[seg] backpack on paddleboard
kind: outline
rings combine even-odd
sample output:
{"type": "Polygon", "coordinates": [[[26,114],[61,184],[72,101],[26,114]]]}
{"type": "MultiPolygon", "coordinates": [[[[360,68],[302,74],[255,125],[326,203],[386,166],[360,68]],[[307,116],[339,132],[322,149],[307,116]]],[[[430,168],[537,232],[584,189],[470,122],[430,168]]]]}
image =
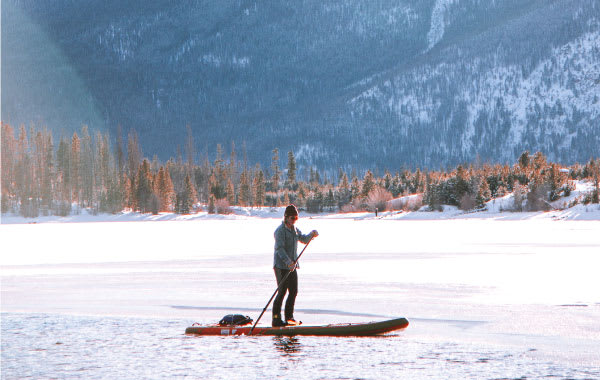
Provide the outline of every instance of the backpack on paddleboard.
{"type": "Polygon", "coordinates": [[[222,326],[232,326],[230,325],[241,326],[250,324],[254,321],[248,316],[246,316],[238,314],[230,314],[225,316],[219,321],[219,325],[222,326]]]}

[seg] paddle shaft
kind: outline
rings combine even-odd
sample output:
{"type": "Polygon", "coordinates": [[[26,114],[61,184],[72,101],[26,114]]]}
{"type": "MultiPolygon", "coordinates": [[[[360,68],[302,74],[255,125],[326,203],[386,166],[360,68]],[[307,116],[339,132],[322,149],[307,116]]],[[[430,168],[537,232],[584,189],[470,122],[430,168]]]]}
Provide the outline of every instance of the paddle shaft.
{"type": "Polygon", "coordinates": [[[294,262],[293,265],[293,269],[288,272],[278,284],[277,288],[260,314],[252,328],[250,330],[248,334],[248,335],[252,335],[253,330],[254,330],[260,320],[266,311],[268,307],[277,294],[278,293],[280,284],[283,284],[291,273],[296,270],[296,265],[304,252],[312,240],[312,236],[311,238],[305,246],[294,262]]]}

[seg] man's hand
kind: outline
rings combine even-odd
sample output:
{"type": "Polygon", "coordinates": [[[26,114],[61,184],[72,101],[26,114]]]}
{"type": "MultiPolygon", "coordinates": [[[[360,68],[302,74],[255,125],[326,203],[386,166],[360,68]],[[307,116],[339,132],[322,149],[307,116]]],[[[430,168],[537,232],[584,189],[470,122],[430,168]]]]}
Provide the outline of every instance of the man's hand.
{"type": "Polygon", "coordinates": [[[300,267],[295,263],[292,263],[288,265],[289,270],[292,271],[300,267]]]}
{"type": "Polygon", "coordinates": [[[316,237],[320,235],[319,234],[317,230],[313,230],[311,233],[312,237],[311,235],[311,239],[316,237]]]}

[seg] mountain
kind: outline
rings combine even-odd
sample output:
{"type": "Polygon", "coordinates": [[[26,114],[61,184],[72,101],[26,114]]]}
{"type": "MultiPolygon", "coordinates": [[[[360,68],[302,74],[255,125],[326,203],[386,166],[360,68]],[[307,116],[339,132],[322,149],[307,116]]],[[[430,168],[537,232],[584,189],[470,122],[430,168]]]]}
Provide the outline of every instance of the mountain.
{"type": "Polygon", "coordinates": [[[2,5],[2,121],[14,124],[41,123],[64,135],[87,123],[93,129],[110,131],[114,138],[119,124],[125,132],[136,129],[146,156],[157,155],[164,159],[175,155],[178,146],[184,146],[189,125],[199,151],[214,156],[217,142],[228,148],[231,142],[252,161],[269,165],[272,149],[293,150],[300,167],[312,165],[331,171],[343,168],[443,167],[466,161],[514,162],[523,150],[544,152],[549,159],[566,163],[583,162],[600,151],[600,3],[596,0],[309,0],[266,2],[243,0],[197,1],[85,0],[3,0],[2,5]]]}

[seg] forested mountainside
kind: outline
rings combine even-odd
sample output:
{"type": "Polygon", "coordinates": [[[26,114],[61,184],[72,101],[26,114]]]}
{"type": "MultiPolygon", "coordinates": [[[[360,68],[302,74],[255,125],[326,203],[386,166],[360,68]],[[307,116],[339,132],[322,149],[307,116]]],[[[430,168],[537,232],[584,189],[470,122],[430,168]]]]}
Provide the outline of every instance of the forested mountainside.
{"type": "Polygon", "coordinates": [[[146,156],[158,155],[162,160],[176,155],[177,147],[185,144],[188,126],[196,141],[196,151],[214,155],[215,144],[243,146],[249,161],[268,165],[273,148],[295,152],[299,167],[315,166],[321,170],[417,167],[445,167],[467,161],[514,162],[523,150],[543,152],[549,159],[567,164],[597,156],[600,139],[600,3],[596,0],[393,0],[333,1],[311,0],[264,2],[246,0],[176,1],[56,0],[48,3],[32,0],[3,0],[2,5],[2,121],[14,125],[35,123],[68,136],[86,123],[94,130],[108,130],[115,139],[117,129],[137,131],[146,156]]]}

